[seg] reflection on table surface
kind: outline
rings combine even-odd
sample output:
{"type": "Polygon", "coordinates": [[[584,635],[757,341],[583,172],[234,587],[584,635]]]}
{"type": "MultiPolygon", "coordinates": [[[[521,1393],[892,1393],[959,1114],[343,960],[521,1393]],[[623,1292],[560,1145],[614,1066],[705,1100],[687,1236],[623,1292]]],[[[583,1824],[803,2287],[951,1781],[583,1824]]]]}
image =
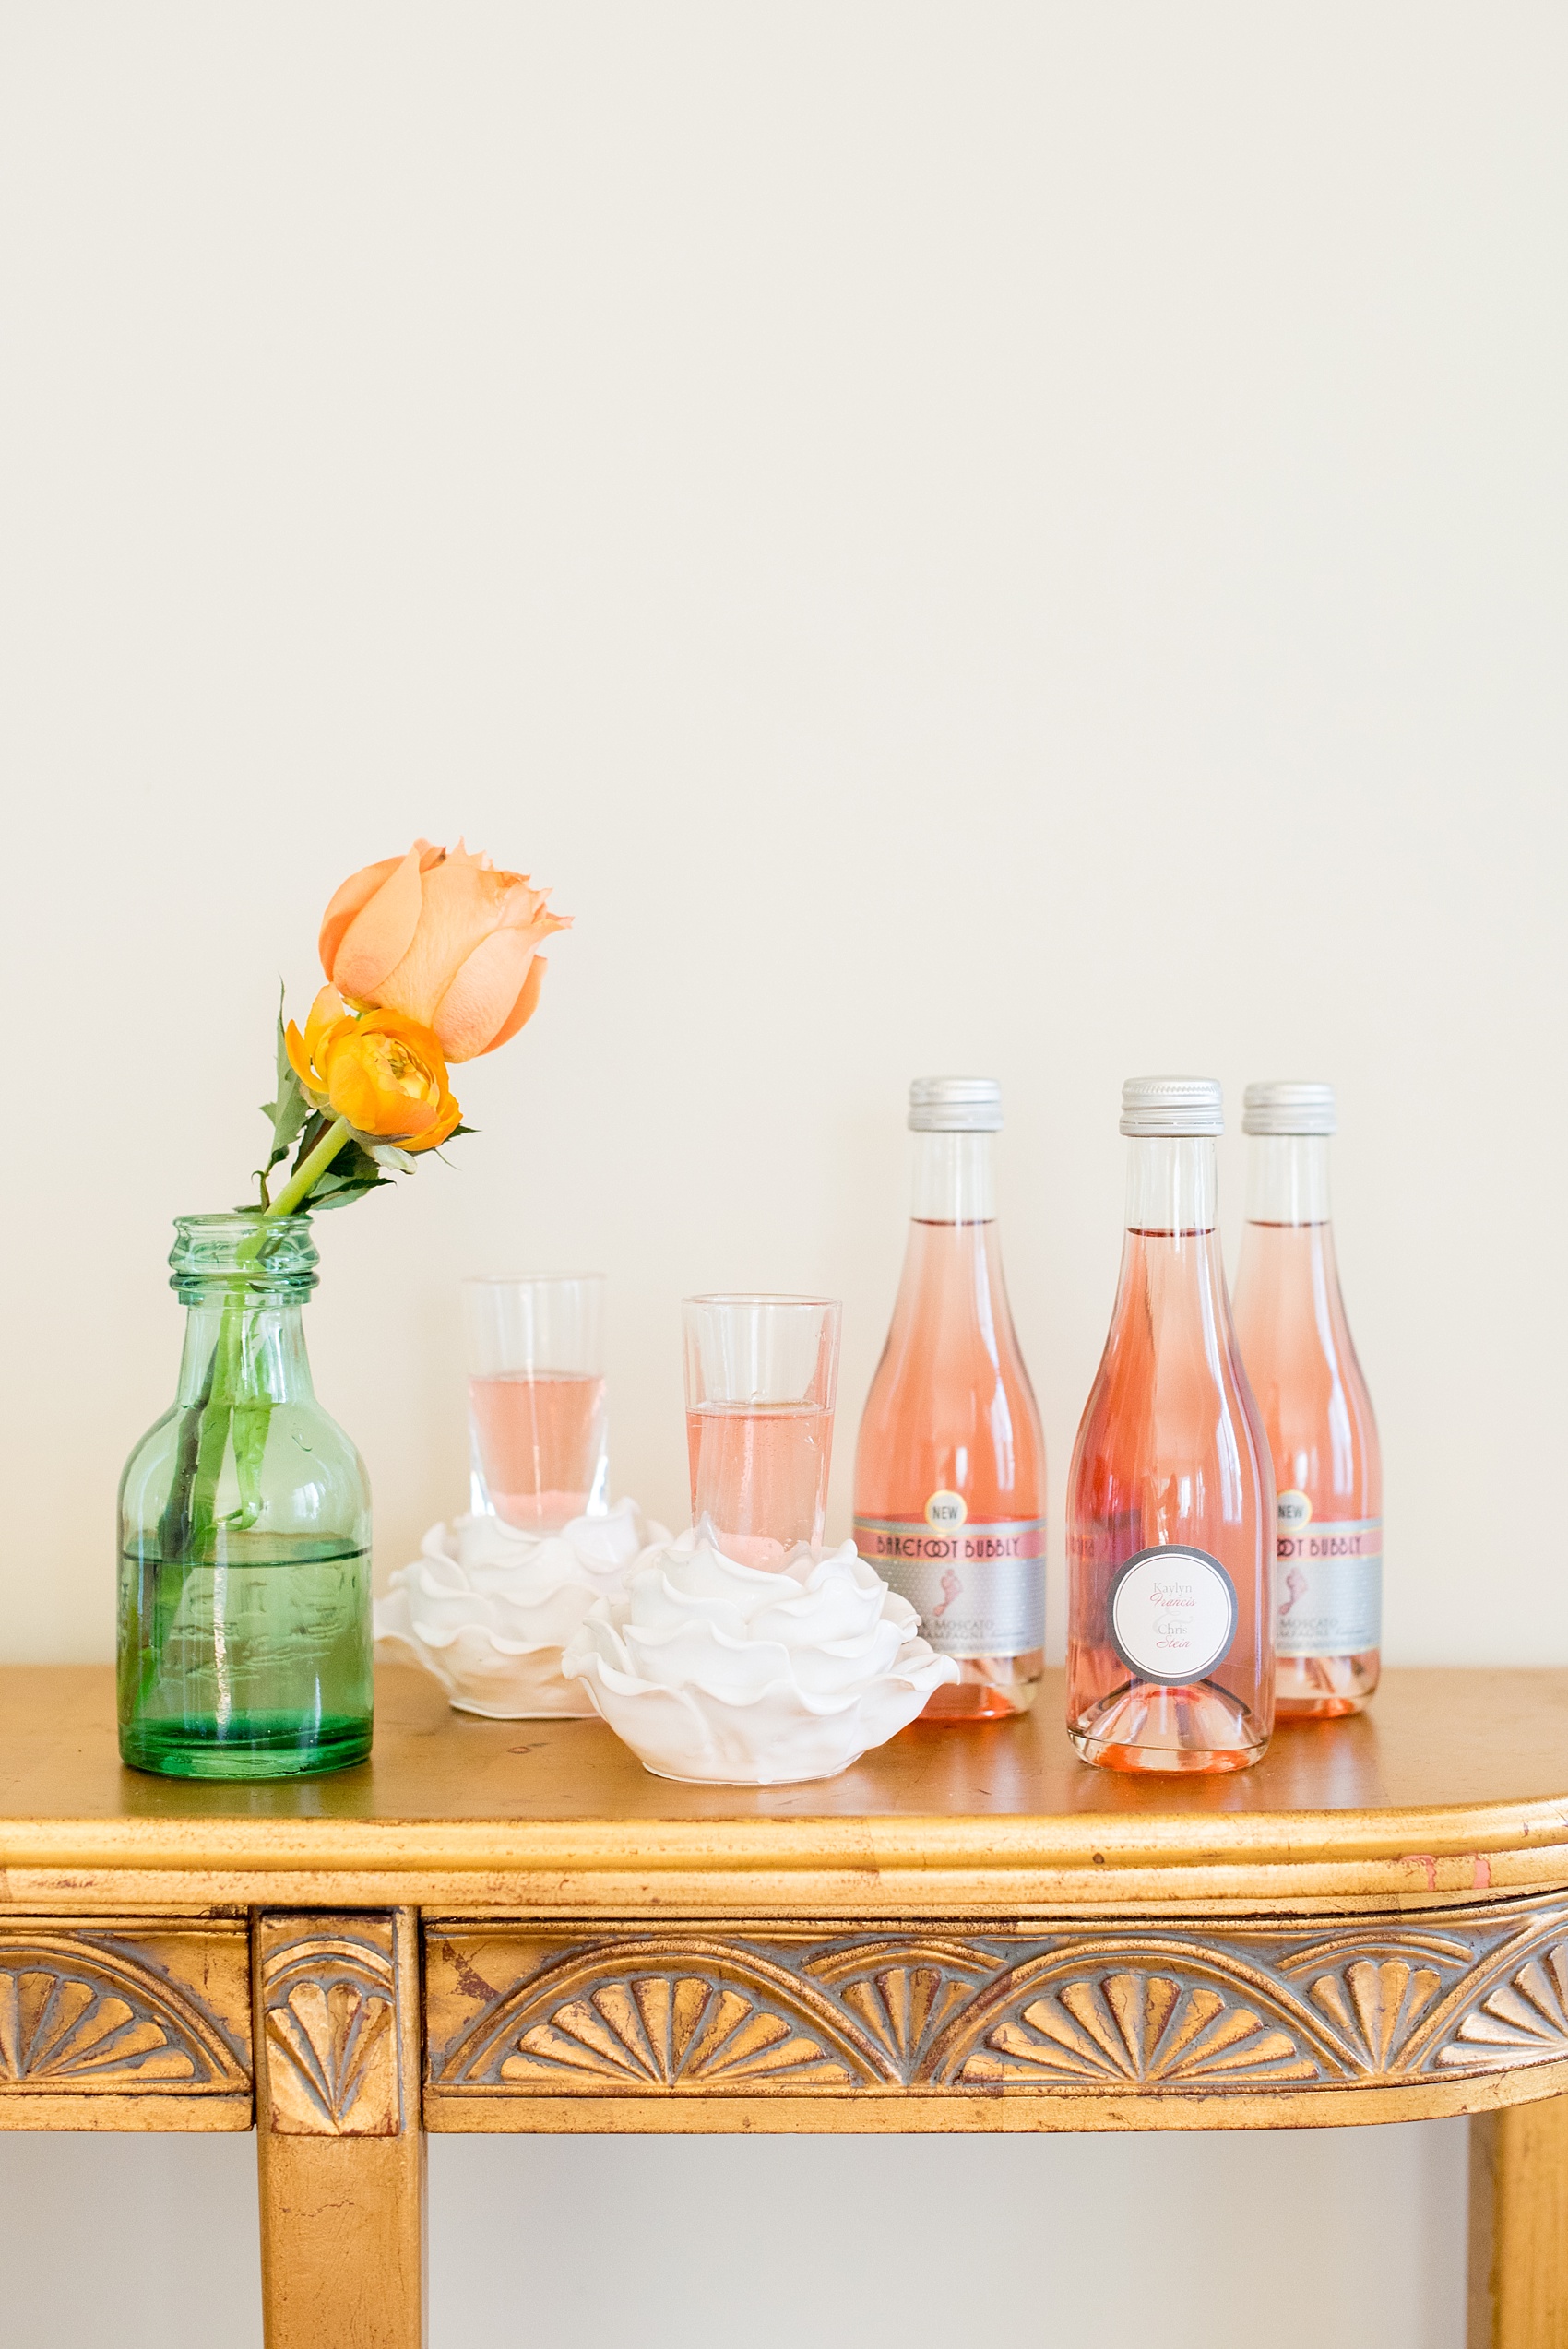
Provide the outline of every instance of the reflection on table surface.
{"type": "Polygon", "coordinates": [[[372,1762],[334,1777],[246,1786],[162,1780],[122,1768],[115,1742],[113,1671],[105,1666],[0,1667],[0,1817],[77,1819],[597,1820],[703,1821],[868,1817],[1159,1815],[1420,1808],[1564,1797],[1564,1833],[1568,1836],[1568,1670],[1409,1668],[1389,1670],[1369,1714],[1343,1721],[1280,1726],[1262,1764],[1236,1776],[1186,1780],[1128,1777],[1080,1764],[1063,1732],[1061,1672],[1049,1673],[1031,1715],[992,1724],[916,1725],[836,1780],[768,1789],[707,1788],[652,1778],[599,1721],[490,1722],[452,1712],[435,1684],[411,1667],[379,1672],[376,1736],[372,1762]]]}

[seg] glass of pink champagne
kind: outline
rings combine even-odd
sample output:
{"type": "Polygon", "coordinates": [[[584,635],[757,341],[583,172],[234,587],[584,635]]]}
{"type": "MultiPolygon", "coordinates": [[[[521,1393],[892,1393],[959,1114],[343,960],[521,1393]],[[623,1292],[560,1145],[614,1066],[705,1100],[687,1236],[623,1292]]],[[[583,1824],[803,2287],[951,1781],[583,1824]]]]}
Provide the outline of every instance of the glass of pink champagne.
{"type": "Polygon", "coordinates": [[[482,1276],[462,1284],[469,1375],[473,1510],[530,1532],[557,1531],[574,1518],[608,1507],[607,1384],[604,1369],[604,1276],[598,1274],[482,1276]]]}
{"type": "Polygon", "coordinates": [[[779,1570],[795,1544],[822,1545],[835,1406],[840,1315],[837,1299],[762,1295],[694,1297],[683,1301],[686,1415],[694,1524],[708,1517],[723,1551],[744,1564],[779,1570]]]}

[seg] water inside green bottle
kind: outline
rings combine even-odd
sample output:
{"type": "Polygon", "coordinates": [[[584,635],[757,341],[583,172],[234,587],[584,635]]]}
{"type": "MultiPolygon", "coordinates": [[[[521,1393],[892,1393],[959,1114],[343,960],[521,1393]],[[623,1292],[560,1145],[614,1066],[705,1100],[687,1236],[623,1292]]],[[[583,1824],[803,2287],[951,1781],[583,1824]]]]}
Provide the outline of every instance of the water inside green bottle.
{"type": "Polygon", "coordinates": [[[208,1558],[163,1558],[152,1539],[133,1540],[122,1553],[120,1667],[123,1759],[139,1768],[179,1776],[261,1779],[341,1769],[369,1754],[373,1701],[369,1551],[342,1542],[267,1531],[244,1532],[220,1525],[208,1558]]]}

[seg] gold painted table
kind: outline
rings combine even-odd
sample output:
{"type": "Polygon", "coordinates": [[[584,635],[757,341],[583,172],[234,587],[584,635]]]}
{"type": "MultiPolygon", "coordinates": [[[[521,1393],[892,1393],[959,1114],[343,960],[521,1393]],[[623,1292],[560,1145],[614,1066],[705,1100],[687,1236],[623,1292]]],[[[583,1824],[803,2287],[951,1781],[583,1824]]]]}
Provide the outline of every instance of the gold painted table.
{"type": "Polygon", "coordinates": [[[1271,2128],[1472,2115],[1470,2349],[1568,2349],[1568,1671],[1394,1670],[1366,1718],[1280,1731],[1262,1766],[1232,1779],[1140,1782],[1079,1765],[1062,1733],[1059,1675],[1029,1720],[962,1729],[917,1726],[835,1782],[767,1791],[707,1790],[650,1778],[600,1723],[491,1723],[455,1714],[420,1674],[383,1673],[374,1761],[337,1777],[250,1788],[156,1779],[120,1768],[107,1667],[0,1669],[0,2128],[258,2130],[263,2279],[268,2349],[411,2349],[423,2339],[424,2131],[957,2131],[1271,2128]]]}

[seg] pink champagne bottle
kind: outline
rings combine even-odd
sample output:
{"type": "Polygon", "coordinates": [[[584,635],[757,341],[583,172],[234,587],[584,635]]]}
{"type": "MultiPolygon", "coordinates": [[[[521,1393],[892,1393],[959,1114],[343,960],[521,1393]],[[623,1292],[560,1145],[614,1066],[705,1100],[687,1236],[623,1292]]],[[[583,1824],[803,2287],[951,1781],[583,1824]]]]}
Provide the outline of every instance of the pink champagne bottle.
{"type": "Polygon", "coordinates": [[[1038,1408],[1017,1346],[1003,1278],[994,1212],[993,1137],[1002,1123],[999,1086],[991,1079],[921,1079],[911,1086],[909,1122],[914,1135],[913,1218],[892,1324],[861,1419],[856,1458],[854,1535],[859,1550],[919,1612],[925,1638],[958,1664],[959,1679],[937,1690],[926,1708],[927,1718],[989,1719],[1024,1713],[1033,1702],[1044,1666],[1044,1450],[1038,1408]]]}
{"type": "Polygon", "coordinates": [[[1273,1536],[1276,1505],[1268,1449],[1235,1340],[1218,1234],[1215,1138],[1222,1132],[1221,1087],[1210,1079],[1152,1077],[1126,1082],[1121,1129],[1130,1138],[1127,1226],[1112,1324],[1077,1436],[1067,1496],[1069,1595],[1066,1726],[1084,1760],[1129,1772],[1204,1773],[1243,1769],[1262,1758],[1272,1728],[1274,1702],[1273,1536]]]}
{"type": "Polygon", "coordinates": [[[1336,1123],[1331,1086],[1275,1080],[1248,1086],[1242,1123],[1251,1141],[1248,1206],[1236,1292],[1236,1318],[1243,1359],[1266,1431],[1277,1489],[1276,1702],[1282,1716],[1324,1718],[1360,1711],[1377,1686],[1380,1669],[1382,1573],[1381,1464],[1377,1427],[1343,1308],[1330,1219],[1328,1144],[1336,1123]]]}

